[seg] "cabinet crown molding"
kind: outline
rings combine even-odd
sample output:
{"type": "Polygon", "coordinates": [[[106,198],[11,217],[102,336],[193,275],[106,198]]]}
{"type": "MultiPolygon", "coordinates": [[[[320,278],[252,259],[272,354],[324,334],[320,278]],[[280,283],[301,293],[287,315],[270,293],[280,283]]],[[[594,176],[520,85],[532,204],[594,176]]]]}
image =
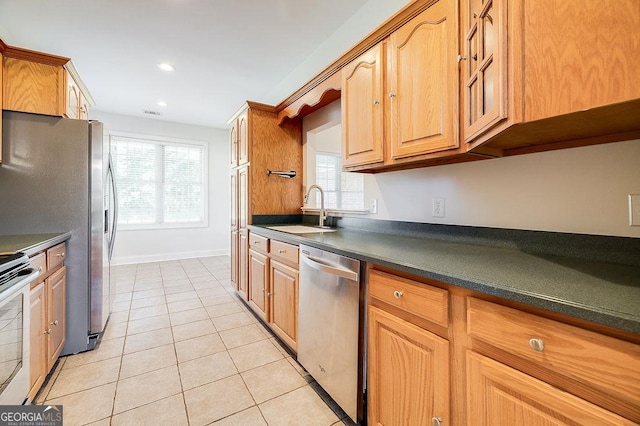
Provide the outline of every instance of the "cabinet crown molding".
{"type": "Polygon", "coordinates": [[[70,62],[70,58],[44,53],[22,48],[12,46],[5,44],[0,38],[0,53],[3,56],[26,60],[54,66],[64,66],[70,62]]]}

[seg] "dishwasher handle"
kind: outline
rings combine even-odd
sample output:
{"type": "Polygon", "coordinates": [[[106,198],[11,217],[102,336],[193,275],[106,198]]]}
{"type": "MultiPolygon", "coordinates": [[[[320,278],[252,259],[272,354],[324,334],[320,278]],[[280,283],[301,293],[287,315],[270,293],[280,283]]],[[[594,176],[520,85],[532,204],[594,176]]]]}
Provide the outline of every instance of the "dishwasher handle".
{"type": "Polygon", "coordinates": [[[306,265],[307,264],[310,267],[319,271],[327,273],[341,277],[357,282],[359,274],[355,271],[346,268],[336,263],[320,258],[313,256],[304,255],[300,257],[306,265]]]}

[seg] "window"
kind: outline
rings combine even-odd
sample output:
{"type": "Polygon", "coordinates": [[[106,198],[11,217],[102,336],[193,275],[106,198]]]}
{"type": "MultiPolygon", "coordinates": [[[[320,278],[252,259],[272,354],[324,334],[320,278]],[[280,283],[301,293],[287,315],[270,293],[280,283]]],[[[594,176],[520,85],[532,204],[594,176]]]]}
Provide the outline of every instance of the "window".
{"type": "MultiPolygon", "coordinates": [[[[361,174],[341,171],[341,155],[330,153],[316,153],[316,173],[315,180],[317,184],[323,188],[325,199],[325,208],[329,209],[350,210],[364,210],[364,180],[361,174]]],[[[317,191],[316,198],[316,206],[320,206],[320,195],[317,191]]]]}
{"type": "Polygon", "coordinates": [[[206,168],[207,148],[206,143],[177,141],[158,137],[112,133],[111,140],[111,149],[118,191],[118,225],[124,225],[124,229],[141,229],[198,226],[206,226],[206,168]]]}

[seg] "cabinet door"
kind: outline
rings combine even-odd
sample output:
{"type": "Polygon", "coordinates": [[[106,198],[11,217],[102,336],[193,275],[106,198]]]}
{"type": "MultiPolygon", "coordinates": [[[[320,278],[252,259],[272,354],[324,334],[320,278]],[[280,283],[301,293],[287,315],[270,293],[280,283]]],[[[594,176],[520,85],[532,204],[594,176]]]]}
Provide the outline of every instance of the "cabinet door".
{"type": "Polygon", "coordinates": [[[41,282],[31,289],[30,296],[30,378],[30,388],[29,397],[32,399],[38,391],[44,380],[47,374],[47,352],[46,347],[47,343],[46,312],[46,300],[45,283],[41,282]]]}
{"type": "Polygon", "coordinates": [[[237,230],[239,226],[238,219],[238,180],[238,171],[234,169],[230,174],[230,224],[232,230],[237,230]]]}
{"type": "Polygon", "coordinates": [[[369,306],[368,343],[368,417],[370,425],[432,425],[432,419],[442,419],[443,424],[450,424],[449,411],[449,345],[448,341],[380,309],[369,306]]]}
{"type": "Polygon", "coordinates": [[[248,117],[248,112],[245,112],[239,116],[237,120],[238,122],[238,164],[240,165],[245,164],[249,162],[249,140],[248,117]]]}
{"type": "Polygon", "coordinates": [[[239,288],[239,231],[235,230],[232,230],[231,233],[230,250],[231,248],[231,275],[230,279],[235,289],[238,290],[239,288]]]}
{"type": "Polygon", "coordinates": [[[47,353],[47,371],[50,370],[57,359],[63,347],[66,340],[66,332],[65,334],[66,322],[66,267],[63,266],[50,277],[46,280],[47,294],[47,326],[50,331],[48,334],[47,353]]]}
{"type": "Polygon", "coordinates": [[[390,141],[391,159],[394,160],[458,147],[457,121],[458,93],[457,51],[458,47],[456,2],[452,0],[440,0],[391,35],[389,40],[388,87],[388,108],[390,119],[390,141]]]}
{"type": "Polygon", "coordinates": [[[81,93],[79,88],[75,81],[69,72],[66,72],[66,94],[65,98],[66,104],[66,117],[72,119],[79,119],[79,110],[81,102],[81,93]]]}
{"type": "Polygon", "coordinates": [[[381,43],[347,65],[342,71],[342,98],[343,167],[376,163],[384,161],[383,106],[383,87],[384,57],[386,43],[381,43]]]}
{"type": "Polygon", "coordinates": [[[268,322],[268,291],[269,287],[268,283],[269,277],[269,258],[266,256],[249,248],[249,267],[248,271],[249,275],[249,281],[248,294],[249,304],[259,317],[268,322]]]}
{"type": "Polygon", "coordinates": [[[244,300],[247,300],[248,292],[248,252],[249,248],[247,230],[239,230],[238,269],[238,278],[237,291],[244,300]]]}
{"type": "Polygon", "coordinates": [[[82,92],[80,94],[80,102],[78,114],[78,118],[82,120],[89,120],[89,104],[86,99],[82,92]]]}
{"type": "Polygon", "coordinates": [[[506,117],[507,113],[506,97],[507,85],[507,33],[506,0],[467,0],[461,4],[466,8],[463,15],[467,17],[464,27],[463,52],[461,59],[462,80],[464,85],[462,93],[463,103],[463,134],[465,142],[469,142],[478,135],[506,117]]]}
{"type": "Polygon", "coordinates": [[[231,127],[229,133],[230,160],[230,166],[234,167],[238,165],[238,121],[237,119],[232,122],[231,127]]]}
{"type": "Polygon", "coordinates": [[[238,169],[238,195],[237,193],[238,201],[238,223],[239,229],[245,229],[249,222],[249,175],[248,177],[249,170],[248,166],[238,169]]]}
{"type": "Polygon", "coordinates": [[[467,354],[468,406],[469,425],[480,426],[509,426],[518,425],[537,426],[560,425],[633,425],[634,423],[592,404],[500,363],[468,350],[467,354]]]}
{"type": "Polygon", "coordinates": [[[297,350],[297,331],[298,299],[298,270],[288,266],[273,259],[270,266],[271,302],[271,325],[274,332],[286,343],[294,350],[297,350]]]}

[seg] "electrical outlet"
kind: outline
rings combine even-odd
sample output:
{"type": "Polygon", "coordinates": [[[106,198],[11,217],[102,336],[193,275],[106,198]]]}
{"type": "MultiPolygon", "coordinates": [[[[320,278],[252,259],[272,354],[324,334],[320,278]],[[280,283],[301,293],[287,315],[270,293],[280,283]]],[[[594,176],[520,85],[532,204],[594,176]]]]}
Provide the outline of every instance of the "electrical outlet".
{"type": "Polygon", "coordinates": [[[373,214],[377,214],[377,200],[376,198],[372,198],[370,204],[370,208],[369,212],[373,214]]]}
{"type": "Polygon", "coordinates": [[[434,197],[432,200],[432,217],[437,218],[444,218],[445,216],[445,198],[441,197],[434,197]]]}
{"type": "Polygon", "coordinates": [[[629,194],[628,198],[629,200],[629,226],[640,226],[640,194],[629,194]]]}

